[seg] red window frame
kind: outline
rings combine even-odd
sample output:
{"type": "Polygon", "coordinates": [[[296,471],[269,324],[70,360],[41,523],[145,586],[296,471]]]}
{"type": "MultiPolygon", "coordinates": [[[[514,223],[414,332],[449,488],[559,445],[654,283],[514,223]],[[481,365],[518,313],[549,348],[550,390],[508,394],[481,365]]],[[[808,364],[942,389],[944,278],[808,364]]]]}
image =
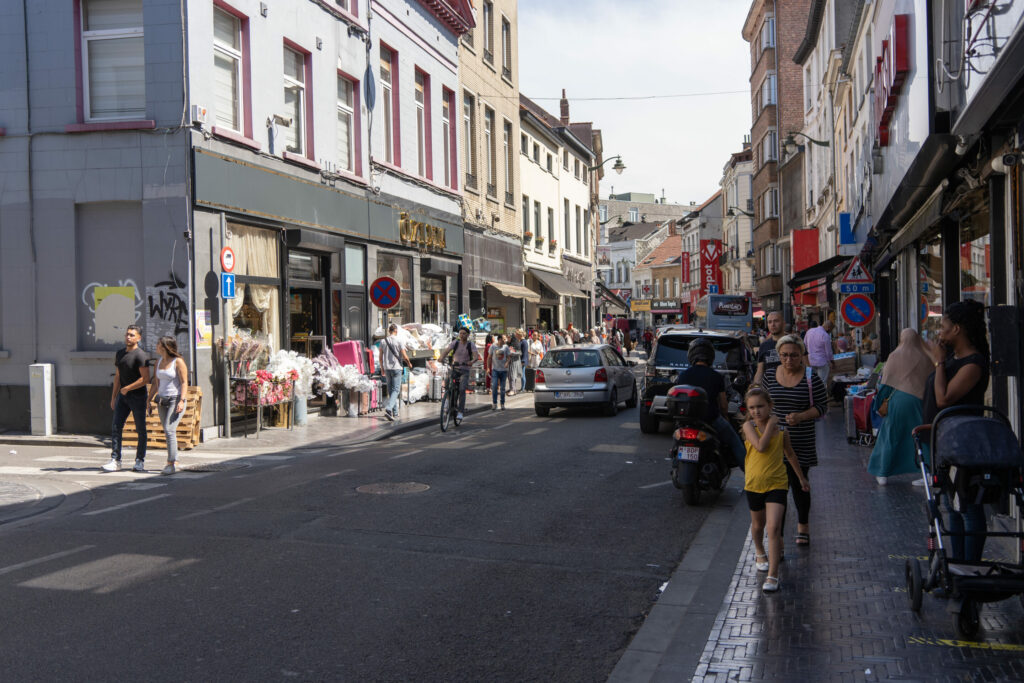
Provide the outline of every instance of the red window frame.
{"type": "MultiPolygon", "coordinates": [[[[240,50],[242,59],[241,70],[242,85],[242,127],[245,140],[235,140],[251,146],[255,145],[259,149],[259,144],[253,140],[252,115],[250,35],[249,16],[223,0],[213,0],[213,6],[237,18],[240,24],[241,40],[240,50]]],[[[234,131],[226,130],[214,126],[210,129],[213,134],[233,139],[238,137],[234,131]]]]}

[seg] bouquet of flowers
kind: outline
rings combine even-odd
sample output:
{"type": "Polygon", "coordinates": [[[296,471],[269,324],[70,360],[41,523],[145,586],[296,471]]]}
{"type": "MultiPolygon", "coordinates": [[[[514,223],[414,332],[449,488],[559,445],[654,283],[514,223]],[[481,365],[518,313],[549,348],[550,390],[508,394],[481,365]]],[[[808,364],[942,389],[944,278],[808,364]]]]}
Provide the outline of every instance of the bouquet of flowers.
{"type": "Polygon", "coordinates": [[[289,379],[295,382],[294,387],[295,396],[299,398],[308,398],[313,396],[314,364],[312,360],[294,351],[281,349],[271,357],[266,369],[277,380],[289,379]]]}
{"type": "Polygon", "coordinates": [[[313,359],[313,372],[312,383],[314,392],[330,396],[343,389],[364,392],[372,390],[373,385],[371,380],[365,375],[361,374],[354,365],[341,365],[333,354],[325,352],[313,359]]]}
{"type": "Polygon", "coordinates": [[[267,370],[257,370],[255,382],[259,396],[259,402],[263,405],[270,405],[283,403],[291,399],[292,383],[299,376],[295,370],[288,371],[283,377],[278,377],[267,370]]]}
{"type": "Polygon", "coordinates": [[[254,338],[248,332],[240,332],[231,337],[219,339],[217,345],[222,355],[222,359],[229,363],[229,374],[234,377],[252,377],[254,370],[262,365],[268,354],[268,350],[265,344],[254,338]]]}

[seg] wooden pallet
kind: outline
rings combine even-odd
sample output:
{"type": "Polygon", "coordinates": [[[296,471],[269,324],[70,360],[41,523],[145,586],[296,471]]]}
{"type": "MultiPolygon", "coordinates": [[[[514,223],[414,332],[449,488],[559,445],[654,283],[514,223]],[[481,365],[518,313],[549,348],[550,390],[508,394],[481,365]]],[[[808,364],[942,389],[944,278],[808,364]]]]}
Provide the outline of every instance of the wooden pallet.
{"type": "MultiPolygon", "coordinates": [[[[200,387],[190,385],[186,394],[186,407],[183,416],[179,422],[176,431],[178,450],[190,450],[200,443],[200,422],[202,398],[202,391],[200,387]]],[[[147,448],[166,448],[166,441],[162,425],[160,421],[156,405],[154,403],[152,414],[146,419],[147,437],[147,448]]],[[[138,437],[133,418],[129,416],[122,433],[122,442],[125,447],[138,447],[138,437]]]]}

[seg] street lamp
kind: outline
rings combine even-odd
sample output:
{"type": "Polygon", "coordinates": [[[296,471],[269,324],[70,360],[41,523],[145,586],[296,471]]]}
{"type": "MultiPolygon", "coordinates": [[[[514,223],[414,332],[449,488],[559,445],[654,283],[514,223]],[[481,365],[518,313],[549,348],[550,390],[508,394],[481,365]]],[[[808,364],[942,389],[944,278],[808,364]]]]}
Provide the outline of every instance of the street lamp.
{"type": "Polygon", "coordinates": [[[623,163],[620,155],[616,155],[611,157],[610,157],[597,166],[588,167],[588,171],[596,171],[610,161],[614,159],[616,163],[613,165],[612,169],[621,175],[626,168],[623,163]]]}
{"type": "Polygon", "coordinates": [[[784,147],[788,154],[792,155],[797,153],[798,149],[802,146],[795,141],[794,136],[800,136],[804,138],[809,142],[816,145],[829,148],[830,144],[828,141],[822,141],[814,139],[800,132],[789,132],[783,143],[784,147]]]}
{"type": "Polygon", "coordinates": [[[730,217],[734,217],[740,214],[744,215],[748,217],[753,218],[755,214],[752,212],[748,212],[744,210],[733,206],[729,206],[726,214],[730,217]]]}

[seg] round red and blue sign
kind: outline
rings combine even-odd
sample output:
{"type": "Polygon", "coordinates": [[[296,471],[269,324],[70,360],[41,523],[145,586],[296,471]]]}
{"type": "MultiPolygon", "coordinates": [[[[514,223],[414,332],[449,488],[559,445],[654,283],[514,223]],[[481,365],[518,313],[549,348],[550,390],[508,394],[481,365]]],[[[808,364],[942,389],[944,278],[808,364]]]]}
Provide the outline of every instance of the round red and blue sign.
{"type": "Polygon", "coordinates": [[[847,324],[853,327],[861,327],[866,325],[871,322],[875,314],[875,306],[873,301],[867,296],[863,294],[853,294],[844,299],[841,305],[840,310],[842,317],[847,324]]]}
{"type": "Polygon", "coordinates": [[[370,298],[373,304],[382,309],[390,309],[399,303],[401,293],[401,289],[397,281],[390,277],[385,276],[374,280],[370,287],[370,298]]]}

